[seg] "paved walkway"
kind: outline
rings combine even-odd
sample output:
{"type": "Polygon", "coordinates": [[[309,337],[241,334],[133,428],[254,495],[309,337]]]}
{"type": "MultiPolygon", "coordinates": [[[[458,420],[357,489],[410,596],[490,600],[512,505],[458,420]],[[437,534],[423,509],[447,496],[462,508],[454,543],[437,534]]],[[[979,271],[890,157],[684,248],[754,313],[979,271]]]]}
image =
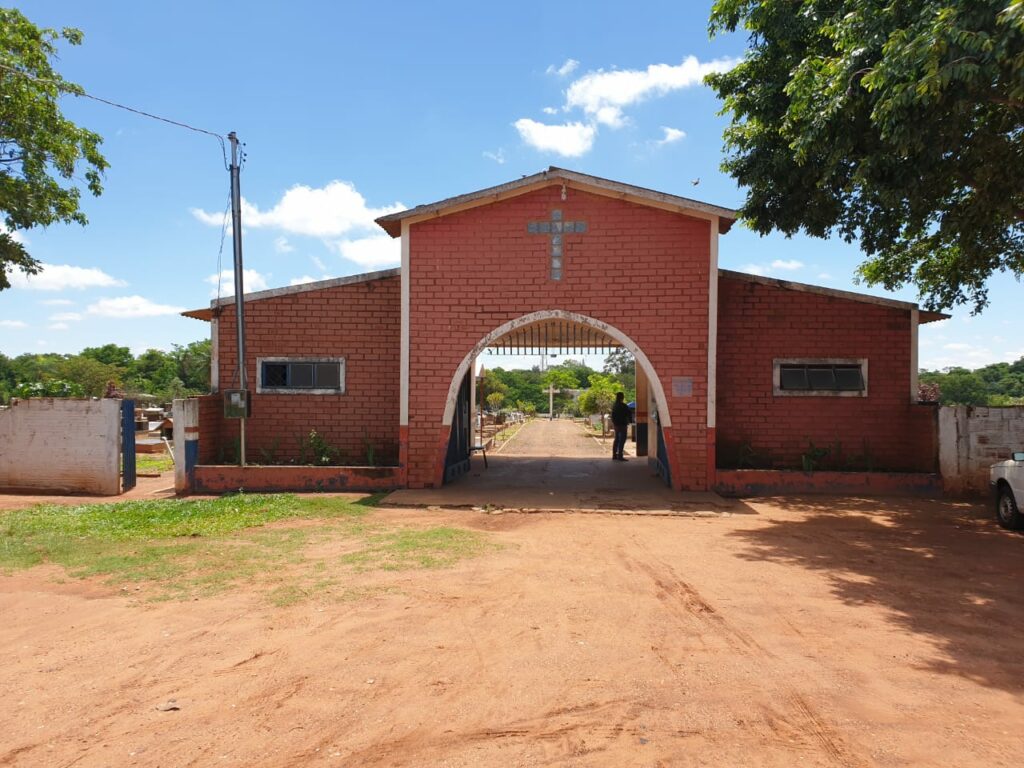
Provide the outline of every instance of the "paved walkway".
{"type": "Polygon", "coordinates": [[[471,472],[440,489],[410,489],[397,491],[388,496],[384,503],[400,506],[464,506],[524,510],[647,512],[659,514],[714,514],[733,509],[736,505],[710,493],[681,493],[668,488],[647,463],[647,457],[632,457],[633,444],[627,443],[627,462],[611,461],[611,439],[601,441],[587,433],[582,425],[568,420],[533,419],[496,452],[488,452],[489,468],[485,469],[482,456],[473,456],[471,472]]]}

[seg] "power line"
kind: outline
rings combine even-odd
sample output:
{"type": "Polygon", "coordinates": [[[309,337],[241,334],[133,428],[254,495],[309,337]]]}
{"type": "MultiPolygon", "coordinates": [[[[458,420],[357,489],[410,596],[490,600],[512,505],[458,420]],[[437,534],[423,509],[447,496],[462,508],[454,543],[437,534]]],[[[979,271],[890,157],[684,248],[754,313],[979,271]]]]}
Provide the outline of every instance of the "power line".
{"type": "Polygon", "coordinates": [[[220,134],[179,121],[157,115],[94,95],[88,93],[82,89],[78,90],[71,88],[68,82],[38,77],[15,67],[0,62],[1,69],[41,84],[48,84],[56,86],[61,92],[91,100],[145,117],[216,138],[220,144],[225,170],[229,169],[224,136],[220,134]]]}

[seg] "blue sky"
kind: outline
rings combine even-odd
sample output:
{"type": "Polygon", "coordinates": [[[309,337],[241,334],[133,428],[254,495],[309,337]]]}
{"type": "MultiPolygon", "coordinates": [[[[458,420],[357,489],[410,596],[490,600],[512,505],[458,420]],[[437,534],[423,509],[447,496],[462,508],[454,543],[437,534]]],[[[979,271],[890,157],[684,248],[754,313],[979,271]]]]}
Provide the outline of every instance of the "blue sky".
{"type": "MultiPolygon", "coordinates": [[[[58,70],[96,95],[224,134],[233,129],[246,144],[248,159],[242,175],[246,290],[396,266],[398,249],[371,222],[379,214],[467,192],[556,165],[733,208],[743,193],[719,168],[725,122],[713,93],[699,83],[700,74],[743,56],[743,37],[707,38],[707,5],[696,3],[520,3],[498,7],[480,3],[65,2],[49,0],[17,5],[37,25],[81,27],[85,45],[63,49],[58,70]]],[[[82,99],[66,98],[65,115],[105,137],[103,150],[110,163],[103,196],[83,200],[91,224],[22,232],[34,256],[50,266],[43,275],[0,294],[0,353],[70,352],[113,341],[139,351],[204,338],[208,325],[176,315],[182,309],[206,306],[217,289],[218,250],[229,181],[216,140],[82,99]]],[[[720,266],[837,288],[884,294],[852,283],[860,252],[843,242],[758,236],[738,226],[721,240],[720,266]]],[[[977,365],[1024,356],[1018,325],[1019,283],[1002,274],[991,283],[991,307],[978,318],[959,308],[951,320],[921,328],[921,366],[977,365]]],[[[230,238],[222,254],[230,287],[230,238]]],[[[910,289],[895,298],[916,300],[910,289]]]]}

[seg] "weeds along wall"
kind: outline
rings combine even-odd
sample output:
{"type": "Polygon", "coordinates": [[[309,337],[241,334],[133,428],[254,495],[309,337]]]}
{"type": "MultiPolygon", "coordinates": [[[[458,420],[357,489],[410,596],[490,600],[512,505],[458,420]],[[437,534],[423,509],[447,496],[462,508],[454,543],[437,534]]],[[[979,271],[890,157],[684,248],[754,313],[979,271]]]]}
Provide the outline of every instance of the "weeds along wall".
{"type": "MultiPolygon", "coordinates": [[[[318,441],[335,455],[331,463],[361,465],[365,464],[392,465],[398,461],[400,321],[400,276],[395,276],[261,298],[245,302],[248,386],[252,392],[252,416],[247,422],[247,462],[260,464],[315,463],[310,443],[318,441]],[[345,390],[343,394],[256,394],[258,378],[257,357],[310,359],[345,358],[345,390]],[[309,440],[311,431],[318,433],[314,441],[309,440]]],[[[221,418],[220,396],[207,399],[200,406],[200,463],[234,462],[237,458],[238,421],[221,418]]],[[[218,321],[219,385],[221,390],[237,387],[237,368],[235,306],[230,304],[223,307],[218,321]]]]}
{"type": "Polygon", "coordinates": [[[936,409],[911,402],[912,334],[916,333],[909,310],[780,287],[724,276],[720,279],[717,376],[717,458],[719,467],[741,468],[842,469],[934,472],[936,467],[936,409]],[[867,359],[867,397],[808,396],[777,396],[773,389],[773,364],[776,359],[827,358],[867,359]]]}

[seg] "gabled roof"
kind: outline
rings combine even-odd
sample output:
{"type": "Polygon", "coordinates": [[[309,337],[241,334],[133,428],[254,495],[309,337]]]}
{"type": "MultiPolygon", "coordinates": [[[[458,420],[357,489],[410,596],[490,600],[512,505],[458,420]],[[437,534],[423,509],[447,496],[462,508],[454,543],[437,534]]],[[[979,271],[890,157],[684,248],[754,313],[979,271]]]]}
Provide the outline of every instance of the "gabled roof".
{"type": "MultiPolygon", "coordinates": [[[[877,305],[895,309],[912,310],[919,309],[918,305],[914,303],[859,293],[829,288],[810,284],[800,283],[741,272],[719,269],[719,276],[791,290],[827,296],[852,301],[877,305]]],[[[949,314],[926,310],[920,310],[919,323],[927,323],[951,318],[949,314]]]]}
{"type": "MultiPolygon", "coordinates": [[[[401,276],[401,268],[383,270],[277,288],[251,293],[245,293],[244,298],[246,303],[253,301],[331,288],[393,277],[401,276]]],[[[182,312],[180,314],[186,317],[208,321],[212,320],[216,311],[223,307],[235,304],[234,295],[211,301],[210,307],[182,312]]]]}
{"type": "Polygon", "coordinates": [[[443,216],[470,208],[488,204],[563,182],[569,187],[684,214],[719,217],[719,232],[723,234],[729,230],[739,214],[734,210],[691,199],[597,177],[552,166],[545,171],[510,182],[380,217],[375,221],[392,237],[400,236],[402,222],[406,220],[420,220],[443,216]]]}

